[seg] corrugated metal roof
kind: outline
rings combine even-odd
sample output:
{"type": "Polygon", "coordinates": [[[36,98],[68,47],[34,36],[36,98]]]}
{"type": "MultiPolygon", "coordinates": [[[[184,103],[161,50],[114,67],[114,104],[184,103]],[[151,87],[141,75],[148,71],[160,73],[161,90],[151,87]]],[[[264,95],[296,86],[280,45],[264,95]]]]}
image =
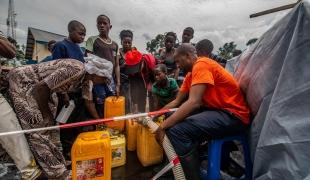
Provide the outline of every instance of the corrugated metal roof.
{"type": "Polygon", "coordinates": [[[59,41],[64,39],[66,36],[50,32],[34,28],[30,27],[29,28],[29,29],[31,32],[35,40],[35,41],[48,42],[51,40],[59,41]]]}
{"type": "Polygon", "coordinates": [[[25,58],[28,59],[32,59],[33,49],[34,51],[34,46],[35,42],[46,43],[46,44],[51,40],[59,41],[63,40],[66,36],[50,32],[43,30],[38,29],[30,27],[28,29],[27,42],[25,58]]]}

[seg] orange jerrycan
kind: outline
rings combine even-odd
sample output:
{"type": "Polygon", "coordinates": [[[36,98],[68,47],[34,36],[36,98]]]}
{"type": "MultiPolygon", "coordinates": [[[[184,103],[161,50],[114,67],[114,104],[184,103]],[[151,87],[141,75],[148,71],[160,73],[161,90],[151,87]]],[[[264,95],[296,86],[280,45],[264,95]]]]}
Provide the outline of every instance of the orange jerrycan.
{"type": "Polygon", "coordinates": [[[138,125],[137,138],[137,155],[139,160],[144,167],[156,164],[161,162],[163,158],[163,150],[160,145],[159,145],[155,139],[155,135],[147,128],[141,125],[138,125]]]}
{"type": "Polygon", "coordinates": [[[108,131],[94,131],[92,132],[87,132],[79,134],[79,135],[73,145],[71,150],[72,172],[72,180],[111,180],[111,145],[109,133],[108,131]]]}
{"type": "MultiPolygon", "coordinates": [[[[125,97],[121,96],[118,97],[118,98],[115,96],[111,96],[105,99],[104,110],[104,117],[107,118],[125,115],[125,97]]],[[[125,126],[125,122],[123,121],[119,121],[115,122],[112,122],[106,123],[109,128],[117,129],[118,130],[123,131],[125,126]]]]}
{"type": "Polygon", "coordinates": [[[137,146],[137,137],[138,123],[131,119],[126,121],[126,129],[127,145],[127,150],[130,151],[135,151],[137,146]]]}

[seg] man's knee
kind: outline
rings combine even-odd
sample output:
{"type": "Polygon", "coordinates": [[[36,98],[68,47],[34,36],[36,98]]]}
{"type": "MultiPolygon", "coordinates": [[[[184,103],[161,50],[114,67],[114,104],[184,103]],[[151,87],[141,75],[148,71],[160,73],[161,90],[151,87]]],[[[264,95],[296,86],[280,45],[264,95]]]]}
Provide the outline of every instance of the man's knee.
{"type": "Polygon", "coordinates": [[[166,133],[169,138],[173,139],[177,138],[178,139],[183,138],[185,137],[185,133],[184,130],[185,130],[182,124],[183,123],[179,123],[175,125],[166,130],[166,133]]]}
{"type": "Polygon", "coordinates": [[[182,122],[183,123],[179,123],[170,128],[166,130],[166,134],[169,139],[175,150],[178,155],[182,155],[186,154],[194,148],[195,142],[191,136],[191,128],[186,123],[182,122]]]}
{"type": "Polygon", "coordinates": [[[165,131],[165,132],[167,136],[172,143],[178,138],[178,132],[174,126],[166,130],[165,131]]]}

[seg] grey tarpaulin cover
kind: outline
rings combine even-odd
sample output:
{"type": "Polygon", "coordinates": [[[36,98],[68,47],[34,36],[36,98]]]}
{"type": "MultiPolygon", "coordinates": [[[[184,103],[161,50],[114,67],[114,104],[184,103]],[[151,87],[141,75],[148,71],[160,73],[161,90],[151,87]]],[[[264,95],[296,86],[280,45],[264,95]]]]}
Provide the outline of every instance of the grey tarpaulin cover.
{"type": "Polygon", "coordinates": [[[264,34],[255,44],[250,47],[235,61],[228,65],[231,70],[235,66],[234,76],[237,79],[246,95],[251,111],[254,116],[250,133],[252,159],[254,163],[253,172],[253,177],[258,180],[275,179],[283,180],[304,179],[310,179],[310,5],[309,1],[304,1],[297,6],[287,15],[264,34]]]}

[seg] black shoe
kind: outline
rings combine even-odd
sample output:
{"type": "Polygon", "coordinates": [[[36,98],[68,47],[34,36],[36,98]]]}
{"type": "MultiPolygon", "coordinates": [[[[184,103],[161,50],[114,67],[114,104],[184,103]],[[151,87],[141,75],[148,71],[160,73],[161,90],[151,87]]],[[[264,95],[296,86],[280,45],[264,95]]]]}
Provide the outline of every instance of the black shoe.
{"type": "Polygon", "coordinates": [[[245,169],[242,167],[236,162],[232,159],[230,159],[228,165],[225,169],[223,169],[224,172],[233,177],[237,178],[241,178],[243,174],[244,176],[245,172],[245,169]]]}
{"type": "Polygon", "coordinates": [[[180,159],[183,170],[186,177],[186,180],[199,180],[201,179],[200,172],[200,164],[198,151],[195,149],[192,150],[192,151],[187,154],[183,156],[180,156],[180,159]]]}

